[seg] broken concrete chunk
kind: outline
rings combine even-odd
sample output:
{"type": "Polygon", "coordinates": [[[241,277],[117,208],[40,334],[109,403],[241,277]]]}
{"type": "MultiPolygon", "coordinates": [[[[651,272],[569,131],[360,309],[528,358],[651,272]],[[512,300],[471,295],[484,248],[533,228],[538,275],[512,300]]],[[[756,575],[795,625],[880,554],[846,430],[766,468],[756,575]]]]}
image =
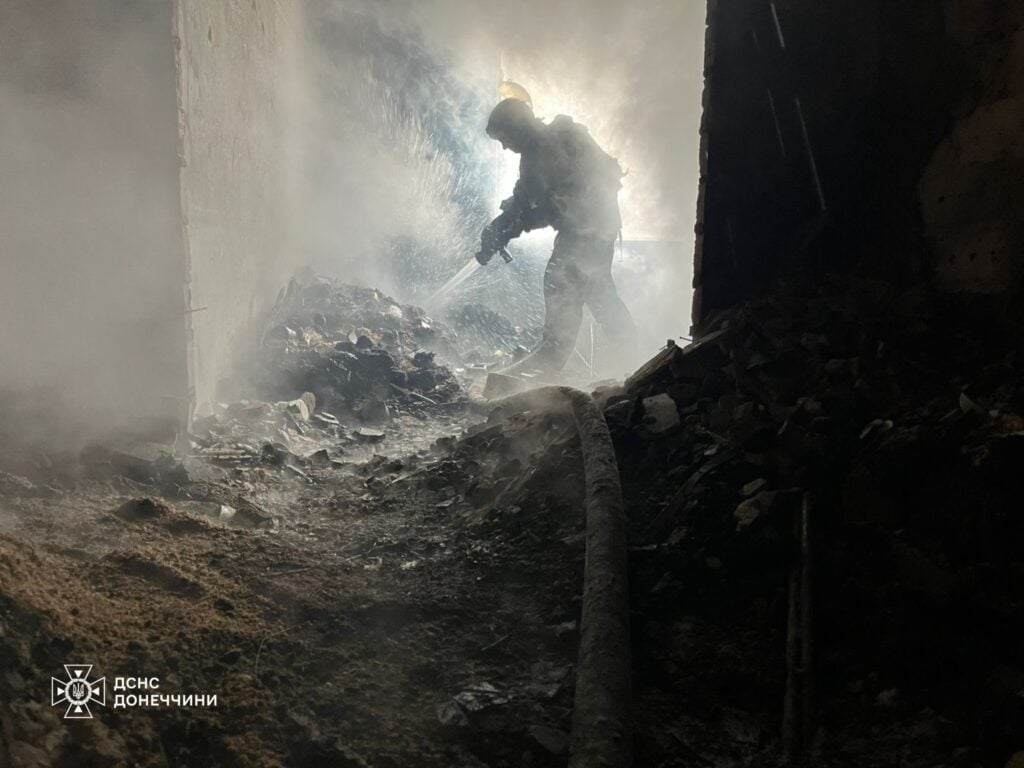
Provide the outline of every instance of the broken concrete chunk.
{"type": "Polygon", "coordinates": [[[454,701],[460,705],[465,711],[472,713],[481,711],[488,708],[505,704],[511,701],[509,697],[501,693],[493,684],[486,682],[480,682],[469,687],[455,696],[454,701]]]}
{"type": "Polygon", "coordinates": [[[327,426],[340,426],[340,421],[334,415],[327,412],[322,411],[315,414],[310,419],[314,421],[327,426]]]}
{"type": "Polygon", "coordinates": [[[312,393],[306,392],[300,398],[284,403],[285,410],[296,418],[302,422],[308,422],[315,408],[316,401],[315,397],[312,393]]]}
{"type": "Polygon", "coordinates": [[[645,428],[649,433],[659,436],[667,434],[680,426],[680,419],[675,401],[666,394],[660,394],[651,397],[643,398],[642,403],[644,415],[642,421],[645,428]]]}
{"type": "Polygon", "coordinates": [[[365,427],[361,427],[353,433],[358,440],[365,442],[378,442],[384,439],[386,433],[382,430],[365,427]]]}
{"type": "Polygon", "coordinates": [[[777,495],[777,491],[762,491],[755,496],[740,503],[734,511],[734,516],[737,522],[736,531],[741,532],[747,530],[753,525],[767,516],[774,506],[777,495]]]}
{"type": "Polygon", "coordinates": [[[326,449],[322,449],[315,452],[308,457],[308,460],[312,466],[320,468],[330,467],[333,464],[326,449]]]}

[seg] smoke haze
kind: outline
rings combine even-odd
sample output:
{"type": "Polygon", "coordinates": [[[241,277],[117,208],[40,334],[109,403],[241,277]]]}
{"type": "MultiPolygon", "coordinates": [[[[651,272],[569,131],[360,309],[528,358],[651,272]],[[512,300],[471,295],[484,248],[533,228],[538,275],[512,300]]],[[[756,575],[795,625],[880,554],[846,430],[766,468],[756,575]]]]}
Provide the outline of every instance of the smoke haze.
{"type": "MultiPolygon", "coordinates": [[[[310,146],[320,185],[309,231],[315,264],[325,271],[388,289],[408,301],[420,301],[459,269],[476,249],[480,226],[497,213],[497,202],[511,192],[519,158],[483,136],[487,112],[498,101],[497,84],[503,78],[521,83],[531,95],[537,115],[547,120],[563,113],[586,125],[599,144],[628,170],[620,196],[626,239],[661,241],[671,246],[627,252],[615,267],[617,281],[641,328],[643,358],[669,337],[687,332],[698,170],[697,159],[705,13],[703,2],[590,2],[562,0],[511,3],[428,0],[419,2],[335,3],[325,14],[326,22],[349,35],[320,36],[313,50],[324,96],[319,106],[330,119],[320,120],[310,146]],[[397,237],[414,253],[386,255],[397,237]]],[[[466,282],[466,298],[494,305],[532,306],[531,321],[539,323],[540,275],[554,235],[549,230],[525,236],[511,245],[518,258],[530,261],[512,275],[493,264],[466,282]]]]}
{"type": "Polygon", "coordinates": [[[186,391],[181,298],[184,270],[177,239],[180,228],[177,204],[176,127],[172,46],[168,37],[169,12],[148,1],[109,15],[85,3],[6,1],[0,17],[0,334],[0,431],[10,424],[15,409],[19,433],[54,432],[74,436],[103,425],[108,429],[123,427],[140,418],[175,419],[186,391]]]}
{"type": "MultiPolygon", "coordinates": [[[[17,429],[78,436],[178,417],[193,385],[200,401],[211,398],[234,350],[272,302],[283,275],[305,262],[334,277],[378,287],[406,301],[421,302],[473,257],[481,230],[514,185],[517,158],[486,138],[483,128],[501,77],[520,82],[530,93],[539,117],[569,114],[629,171],[620,194],[626,239],[663,242],[660,247],[626,248],[615,277],[642,330],[640,358],[688,326],[705,9],[697,0],[472,2],[461,0],[306,2],[254,0],[177,4],[156,0],[7,0],[0,18],[0,331],[0,428],[18,411],[17,429]],[[301,87],[279,93],[300,79],[290,68],[292,32],[305,28],[301,87]],[[297,205],[285,204],[283,186],[302,189],[297,205]],[[187,352],[190,328],[195,331],[196,351],[187,352]]],[[[488,304],[523,325],[541,322],[540,278],[554,234],[547,230],[515,241],[513,265],[493,263],[467,281],[459,298],[488,304]]]]}

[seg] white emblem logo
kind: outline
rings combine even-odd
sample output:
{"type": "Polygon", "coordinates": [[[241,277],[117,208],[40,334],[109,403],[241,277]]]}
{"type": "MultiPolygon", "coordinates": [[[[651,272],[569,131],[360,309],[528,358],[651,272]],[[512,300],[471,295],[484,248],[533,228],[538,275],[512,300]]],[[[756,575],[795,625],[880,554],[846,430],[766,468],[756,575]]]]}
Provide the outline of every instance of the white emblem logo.
{"type": "Polygon", "coordinates": [[[68,707],[64,715],[64,719],[89,719],[93,717],[88,705],[93,702],[105,707],[105,677],[90,681],[89,676],[93,665],[75,664],[65,664],[64,668],[67,675],[67,681],[51,677],[51,706],[67,703],[68,707]]]}

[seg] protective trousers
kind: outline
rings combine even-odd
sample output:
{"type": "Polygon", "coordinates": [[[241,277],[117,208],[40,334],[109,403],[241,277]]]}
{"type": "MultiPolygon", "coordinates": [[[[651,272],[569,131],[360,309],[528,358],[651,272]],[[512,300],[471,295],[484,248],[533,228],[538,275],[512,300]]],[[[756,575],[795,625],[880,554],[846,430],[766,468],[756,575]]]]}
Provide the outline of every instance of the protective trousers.
{"type": "Polygon", "coordinates": [[[545,319],[541,344],[528,356],[513,367],[520,371],[534,369],[552,372],[560,370],[572,354],[583,318],[583,306],[588,307],[612,346],[626,351],[636,342],[636,327],[628,309],[618,295],[611,273],[615,242],[562,230],[556,237],[552,254],[546,269],[544,279],[545,319]]]}

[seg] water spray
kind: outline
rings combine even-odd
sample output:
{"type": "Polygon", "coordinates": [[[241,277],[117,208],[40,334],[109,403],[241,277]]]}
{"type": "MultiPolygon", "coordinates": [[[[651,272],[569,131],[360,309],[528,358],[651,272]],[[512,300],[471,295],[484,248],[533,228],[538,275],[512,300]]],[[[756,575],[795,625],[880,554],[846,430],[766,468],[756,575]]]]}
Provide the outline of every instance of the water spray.
{"type": "MultiPolygon", "coordinates": [[[[424,302],[425,306],[429,309],[441,308],[446,304],[450,295],[483,265],[488,262],[490,257],[485,257],[481,251],[456,274],[447,281],[424,302]]],[[[507,264],[513,260],[506,248],[502,247],[498,251],[507,264]]]]}

